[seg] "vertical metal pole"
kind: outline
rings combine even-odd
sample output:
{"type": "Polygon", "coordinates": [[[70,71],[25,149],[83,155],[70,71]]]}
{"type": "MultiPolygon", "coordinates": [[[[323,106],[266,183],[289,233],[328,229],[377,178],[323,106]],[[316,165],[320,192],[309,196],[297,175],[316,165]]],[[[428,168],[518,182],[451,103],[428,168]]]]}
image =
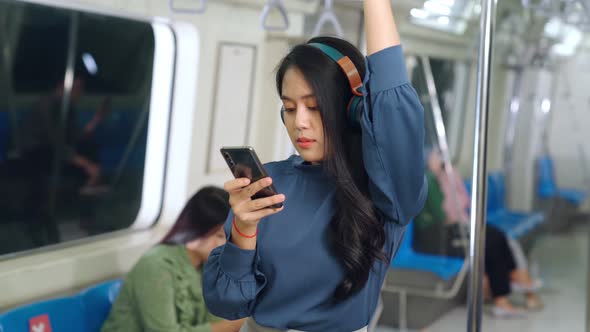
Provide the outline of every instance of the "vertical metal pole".
{"type": "Polygon", "coordinates": [[[357,36],[357,45],[356,43],[357,48],[361,50],[361,52],[365,53],[366,55],[366,51],[363,50],[365,45],[363,45],[364,35],[365,30],[364,29],[365,25],[364,12],[363,8],[361,5],[359,12],[359,21],[357,31],[358,35],[357,36]]]}
{"type": "MultiPolygon", "coordinates": [[[[586,291],[587,295],[586,300],[586,309],[585,326],[585,330],[586,332],[590,332],[590,302],[589,304],[590,298],[590,241],[588,242],[587,253],[588,256],[587,261],[587,268],[586,287],[586,291]]],[[[590,227],[587,234],[588,238],[590,238],[590,227]]]]}
{"type": "Polygon", "coordinates": [[[54,149],[56,155],[53,160],[52,169],[52,174],[50,183],[49,206],[49,214],[51,218],[55,218],[58,191],[61,174],[61,165],[63,165],[65,137],[65,131],[71,103],[71,94],[74,81],[78,34],[79,18],[79,14],[75,12],[71,14],[68,41],[68,49],[66,63],[66,70],[64,78],[64,89],[62,99],[61,110],[59,119],[58,136],[54,149]]]}
{"type": "Polygon", "coordinates": [[[471,204],[472,209],[471,220],[470,264],[472,268],[469,281],[468,312],[467,332],[477,332],[481,331],[482,303],[483,298],[482,289],[482,279],[484,268],[485,233],[487,177],[486,163],[487,147],[487,133],[489,106],[492,57],[492,46],[495,21],[495,12],[496,0],[482,0],[482,9],[480,21],[480,38],[478,64],[475,128],[474,139],[473,186],[471,204]]]}
{"type": "MultiPolygon", "coordinates": [[[[514,73],[514,79],[509,107],[509,113],[506,122],[505,137],[503,153],[503,159],[505,179],[506,183],[510,184],[512,180],[512,173],[513,155],[518,117],[520,109],[520,96],[524,71],[524,67],[520,66],[517,66],[512,69],[514,73]]],[[[510,189],[506,193],[506,200],[510,201],[510,189]]]]}
{"type": "MultiPolygon", "coordinates": [[[[578,150],[578,155],[584,177],[584,182],[588,190],[590,190],[590,168],[589,161],[590,159],[584,148],[584,141],[579,138],[579,128],[576,116],[576,111],[572,106],[571,112],[572,116],[571,117],[573,132],[576,139],[578,150]]],[[[571,86],[567,73],[562,71],[558,71],[565,87],[564,91],[571,91],[571,86]]],[[[567,92],[561,97],[567,100],[571,97],[569,92],[567,92]]],[[[554,99],[557,100],[557,93],[554,94],[554,99]]],[[[590,273],[589,276],[590,279],[590,273]]]]}
{"type": "MultiPolygon", "coordinates": [[[[438,139],[438,143],[445,166],[449,168],[451,160],[448,145],[445,126],[442,114],[442,110],[438,101],[438,96],[429,59],[427,56],[421,56],[421,60],[425,79],[429,96],[436,133],[438,139]]],[[[449,179],[450,183],[452,183],[452,179],[449,179]]]]}
{"type": "Polygon", "coordinates": [[[127,164],[129,158],[134,149],[139,141],[139,139],[143,129],[146,127],[149,116],[149,103],[144,103],[142,108],[142,112],[135,126],[131,137],[127,145],[124,153],[116,168],[115,175],[111,183],[111,187],[115,187],[118,183],[120,179],[127,164]]]}
{"type": "Polygon", "coordinates": [[[12,68],[14,48],[12,42],[15,38],[15,29],[12,29],[14,21],[9,19],[10,10],[8,10],[0,18],[0,29],[4,31],[4,35],[0,35],[0,39],[4,41],[0,49],[1,54],[0,56],[3,60],[1,66],[3,66],[5,78],[4,86],[6,90],[4,94],[8,107],[8,111],[10,118],[10,127],[12,131],[12,147],[9,147],[9,158],[20,156],[21,138],[20,140],[22,134],[18,128],[18,124],[15,104],[13,92],[14,88],[12,84],[12,68]]]}
{"type": "MultiPolygon", "coordinates": [[[[541,112],[540,117],[541,121],[541,138],[540,147],[537,152],[538,154],[545,155],[549,155],[549,133],[552,117],[553,106],[556,99],[556,93],[558,85],[559,75],[555,74],[559,71],[559,68],[555,69],[551,69],[547,68],[548,73],[551,75],[550,96],[548,97],[542,97],[540,100],[540,108],[541,112]]],[[[540,72],[541,74],[543,69],[542,68],[540,72]]]]}
{"type": "Polygon", "coordinates": [[[400,331],[405,332],[407,331],[407,292],[405,291],[400,291],[399,294],[399,327],[400,331]]]}

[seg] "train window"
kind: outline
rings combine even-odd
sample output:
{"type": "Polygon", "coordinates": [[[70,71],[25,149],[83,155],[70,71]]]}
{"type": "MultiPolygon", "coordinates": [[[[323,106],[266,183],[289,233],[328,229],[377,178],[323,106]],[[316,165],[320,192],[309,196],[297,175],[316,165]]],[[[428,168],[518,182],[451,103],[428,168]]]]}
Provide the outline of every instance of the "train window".
{"type": "Polygon", "coordinates": [[[146,149],[151,124],[152,86],[155,62],[155,31],[150,23],[28,3],[0,0],[0,184],[0,255],[18,252],[127,228],[137,223],[145,188],[144,171],[148,165],[146,149]]]}
{"type": "Polygon", "coordinates": [[[409,56],[407,61],[412,83],[416,90],[425,109],[425,146],[429,147],[438,145],[438,140],[435,128],[434,117],[432,113],[431,101],[427,87],[424,70],[422,63],[423,59],[429,61],[436,90],[438,102],[440,106],[445,127],[452,159],[458,158],[457,152],[461,150],[458,145],[462,142],[463,127],[462,122],[464,118],[464,112],[467,93],[468,66],[465,62],[455,60],[427,57],[423,57],[409,56]]]}
{"type": "MultiPolygon", "coordinates": [[[[134,94],[144,87],[151,74],[151,70],[143,70],[152,66],[153,54],[153,35],[150,24],[117,18],[84,13],[79,15],[76,32],[75,53],[77,69],[87,73],[84,90],[86,94],[134,94]],[[119,75],[123,71],[127,75],[119,75]],[[117,53],[114,57],[113,52],[117,53]]],[[[15,46],[12,76],[15,93],[33,93],[45,91],[53,88],[56,81],[63,79],[67,57],[69,30],[71,18],[67,11],[38,6],[28,6],[22,18],[18,42],[15,46]]]]}

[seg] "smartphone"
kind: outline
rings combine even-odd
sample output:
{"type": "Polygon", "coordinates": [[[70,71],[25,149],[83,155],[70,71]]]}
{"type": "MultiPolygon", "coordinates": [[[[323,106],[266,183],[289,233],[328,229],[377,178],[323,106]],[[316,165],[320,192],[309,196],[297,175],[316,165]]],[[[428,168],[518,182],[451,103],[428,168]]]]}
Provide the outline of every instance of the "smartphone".
{"type": "MultiPolygon", "coordinates": [[[[220,150],[222,155],[235,178],[248,178],[253,183],[263,178],[268,176],[254,149],[249,146],[244,146],[242,147],[222,147],[220,150]]],[[[252,199],[262,198],[272,196],[278,194],[273,184],[261,190],[252,196],[252,199]]],[[[274,208],[281,208],[284,203],[278,203],[270,206],[274,208]]]]}

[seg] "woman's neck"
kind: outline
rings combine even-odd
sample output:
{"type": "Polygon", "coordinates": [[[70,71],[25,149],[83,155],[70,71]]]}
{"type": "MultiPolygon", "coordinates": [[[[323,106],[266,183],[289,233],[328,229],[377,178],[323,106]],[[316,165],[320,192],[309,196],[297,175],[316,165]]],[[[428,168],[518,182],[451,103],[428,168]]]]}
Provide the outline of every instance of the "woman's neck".
{"type": "Polygon", "coordinates": [[[192,265],[195,267],[199,267],[201,264],[201,259],[197,253],[188,249],[189,248],[185,248],[185,250],[186,250],[192,265]]]}

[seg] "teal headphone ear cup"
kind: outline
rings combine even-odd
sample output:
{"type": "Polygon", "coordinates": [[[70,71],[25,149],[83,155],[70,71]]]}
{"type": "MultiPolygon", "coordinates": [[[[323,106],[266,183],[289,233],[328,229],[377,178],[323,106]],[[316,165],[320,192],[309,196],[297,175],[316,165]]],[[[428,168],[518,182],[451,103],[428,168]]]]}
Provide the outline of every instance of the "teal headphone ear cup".
{"type": "MultiPolygon", "coordinates": [[[[361,87],[353,88],[353,95],[349,102],[347,110],[347,116],[350,126],[354,128],[360,128],[361,117],[363,112],[364,106],[363,97],[354,93],[362,92],[363,87],[361,83],[361,87]]],[[[347,76],[352,88],[354,85],[354,77],[351,77],[351,73],[339,62],[345,57],[353,67],[356,78],[361,80],[362,84],[362,78],[351,60],[336,49],[330,46],[320,43],[309,43],[308,45],[315,47],[321,51],[339,65],[347,76]]]]}
{"type": "Polygon", "coordinates": [[[348,111],[348,119],[351,126],[355,128],[360,128],[361,121],[361,117],[363,113],[364,109],[363,97],[358,96],[354,96],[351,100],[349,104],[348,111]]]}

